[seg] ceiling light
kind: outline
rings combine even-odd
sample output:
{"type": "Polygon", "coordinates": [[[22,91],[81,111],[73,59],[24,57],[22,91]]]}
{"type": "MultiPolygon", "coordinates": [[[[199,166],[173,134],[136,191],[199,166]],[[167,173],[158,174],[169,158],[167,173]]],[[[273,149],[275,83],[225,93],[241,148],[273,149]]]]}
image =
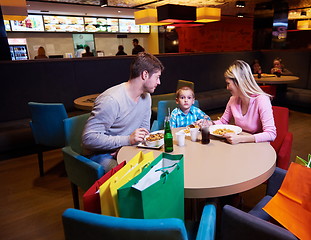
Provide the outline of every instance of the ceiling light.
{"type": "Polygon", "coordinates": [[[236,7],[241,8],[245,7],[245,1],[236,1],[236,7]]]}
{"type": "Polygon", "coordinates": [[[201,22],[205,23],[209,22],[220,21],[221,17],[221,9],[219,8],[201,7],[196,9],[196,16],[197,14],[196,20],[197,18],[196,22],[201,22]]]}
{"type": "Polygon", "coordinates": [[[172,22],[176,23],[181,22],[191,22],[196,20],[196,7],[191,6],[175,5],[171,4],[167,4],[162,6],[157,7],[157,11],[158,19],[159,22],[168,22],[172,23],[172,22]]]}
{"type": "Polygon", "coordinates": [[[142,10],[134,12],[135,24],[138,25],[151,25],[156,26],[172,24],[170,23],[162,22],[158,22],[157,10],[155,9],[146,9],[142,10]]]}
{"type": "Polygon", "coordinates": [[[101,7],[105,7],[108,6],[108,0],[100,0],[100,5],[101,7]]]}
{"type": "Polygon", "coordinates": [[[238,12],[237,17],[242,18],[244,17],[244,14],[243,13],[239,13],[238,12]]]}

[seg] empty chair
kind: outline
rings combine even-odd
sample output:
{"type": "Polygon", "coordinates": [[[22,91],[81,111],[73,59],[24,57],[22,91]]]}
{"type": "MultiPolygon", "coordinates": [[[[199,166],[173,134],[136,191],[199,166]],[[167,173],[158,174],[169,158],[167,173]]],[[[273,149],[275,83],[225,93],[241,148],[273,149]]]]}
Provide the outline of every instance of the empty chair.
{"type": "Polygon", "coordinates": [[[286,170],[277,167],[272,175],[268,180],[267,185],[266,196],[264,196],[256,206],[251,210],[248,213],[252,215],[262,219],[268,221],[271,219],[270,215],[267,213],[262,209],[272,198],[278,191],[280,188],[287,172],[286,170]]]}
{"type": "Polygon", "coordinates": [[[79,203],[78,186],[85,191],[89,189],[94,183],[97,180],[105,174],[103,167],[99,164],[83,156],[82,153],[81,138],[84,127],[87,120],[90,115],[89,113],[65,119],[64,121],[64,125],[66,141],[66,146],[62,149],[64,158],[65,166],[68,177],[71,182],[72,192],[73,199],[75,208],[79,209],[79,203]]]}
{"type": "MultiPolygon", "coordinates": [[[[157,120],[154,120],[153,124],[152,125],[151,131],[154,131],[164,129],[164,121],[166,115],[167,117],[169,113],[168,111],[169,107],[171,112],[174,108],[178,107],[178,105],[176,102],[176,100],[164,100],[158,102],[158,107],[157,120]]],[[[199,107],[199,103],[196,99],[193,105],[197,107],[199,107]]]]}
{"type": "Polygon", "coordinates": [[[268,239],[279,240],[298,240],[292,233],[285,229],[269,222],[263,220],[257,217],[233,207],[228,205],[225,205],[222,212],[221,233],[221,240],[230,240],[234,239],[243,240],[250,240],[248,239],[257,240],[264,240],[268,239]]]}
{"type": "Polygon", "coordinates": [[[64,133],[63,120],[67,118],[67,113],[63,104],[61,103],[45,103],[29,102],[28,105],[31,113],[31,117],[30,126],[31,127],[35,142],[37,145],[38,162],[39,166],[40,176],[44,176],[43,157],[43,151],[45,151],[63,147],[65,146],[65,137],[64,133]]]}
{"type": "Polygon", "coordinates": [[[214,204],[208,204],[204,207],[199,227],[193,227],[193,224],[185,225],[190,227],[186,229],[184,222],[181,220],[176,218],[160,219],[135,219],[106,216],[74,209],[67,209],[62,216],[65,238],[67,240],[96,240],[100,239],[119,240],[135,240],[139,239],[156,240],[174,240],[201,239],[210,240],[215,239],[216,209],[214,204]]]}
{"type": "Polygon", "coordinates": [[[261,85],[260,88],[265,92],[273,96],[274,98],[276,95],[276,85],[261,85]]]}
{"type": "Polygon", "coordinates": [[[289,109],[284,107],[274,106],[272,107],[273,111],[273,114],[277,133],[277,137],[276,138],[271,144],[275,150],[277,154],[277,167],[287,170],[290,164],[290,158],[292,146],[293,139],[293,135],[292,133],[288,131],[289,109]]]}

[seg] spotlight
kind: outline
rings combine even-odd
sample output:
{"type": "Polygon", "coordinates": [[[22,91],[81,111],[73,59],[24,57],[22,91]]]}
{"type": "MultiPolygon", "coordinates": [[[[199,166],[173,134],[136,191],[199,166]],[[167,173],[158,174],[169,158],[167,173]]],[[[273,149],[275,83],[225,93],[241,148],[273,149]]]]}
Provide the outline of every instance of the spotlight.
{"type": "Polygon", "coordinates": [[[244,17],[244,14],[243,13],[239,13],[238,12],[237,17],[242,18],[244,17]]]}
{"type": "Polygon", "coordinates": [[[101,7],[105,7],[108,6],[108,0],[100,0],[100,5],[101,7]]]}
{"type": "Polygon", "coordinates": [[[241,8],[245,7],[245,1],[236,1],[236,7],[241,8]]]}

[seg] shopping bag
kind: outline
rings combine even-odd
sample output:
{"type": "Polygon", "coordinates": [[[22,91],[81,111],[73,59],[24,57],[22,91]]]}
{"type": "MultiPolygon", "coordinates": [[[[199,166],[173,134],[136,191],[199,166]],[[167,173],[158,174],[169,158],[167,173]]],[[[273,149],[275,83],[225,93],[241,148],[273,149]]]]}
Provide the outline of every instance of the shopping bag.
{"type": "Polygon", "coordinates": [[[125,183],[134,177],[142,171],[143,167],[154,159],[152,151],[144,155],[141,151],[133,157],[125,166],[100,186],[99,191],[100,197],[101,213],[104,215],[115,216],[119,216],[116,202],[117,198],[116,196],[117,192],[110,189],[112,183],[120,182],[125,183]]]}
{"type": "Polygon", "coordinates": [[[270,215],[286,228],[300,239],[311,239],[311,232],[310,228],[311,216],[311,169],[296,163],[291,163],[291,164],[280,188],[276,195],[273,197],[263,209],[270,215]]]}
{"type": "Polygon", "coordinates": [[[83,196],[83,200],[84,210],[89,212],[96,213],[101,213],[100,201],[99,190],[100,186],[124,166],[126,165],[126,161],[123,161],[123,162],[119,164],[108,172],[102,177],[98,180],[87,190],[83,196]]]}
{"type": "Polygon", "coordinates": [[[151,219],[170,218],[178,218],[184,220],[184,170],[183,163],[184,159],[183,155],[174,155],[162,153],[147,167],[143,171],[143,172],[118,189],[118,202],[120,217],[131,218],[151,219]]]}

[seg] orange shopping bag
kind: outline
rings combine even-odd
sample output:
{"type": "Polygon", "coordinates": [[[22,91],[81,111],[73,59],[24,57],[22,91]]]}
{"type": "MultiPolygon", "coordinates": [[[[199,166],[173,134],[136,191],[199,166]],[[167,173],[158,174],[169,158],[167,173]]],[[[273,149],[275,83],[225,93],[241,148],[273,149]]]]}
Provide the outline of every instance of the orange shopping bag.
{"type": "Polygon", "coordinates": [[[296,163],[291,163],[287,173],[281,187],[278,192],[268,203],[263,209],[271,216],[275,219],[291,232],[299,238],[303,240],[311,240],[311,230],[310,226],[311,218],[311,169],[296,163]]]}

